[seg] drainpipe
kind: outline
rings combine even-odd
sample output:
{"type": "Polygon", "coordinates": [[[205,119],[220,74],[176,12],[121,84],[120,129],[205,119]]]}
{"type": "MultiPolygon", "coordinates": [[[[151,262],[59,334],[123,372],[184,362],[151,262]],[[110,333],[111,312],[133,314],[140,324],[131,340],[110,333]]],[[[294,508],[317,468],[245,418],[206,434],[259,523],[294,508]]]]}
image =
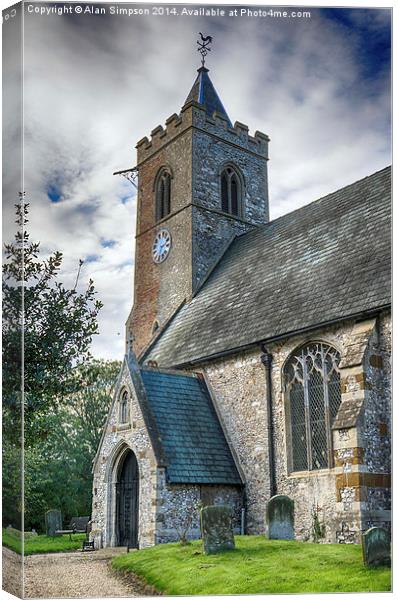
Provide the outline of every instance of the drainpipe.
{"type": "Polygon", "coordinates": [[[272,354],[269,353],[264,345],[260,345],[263,352],[261,356],[261,361],[265,368],[266,380],[266,392],[267,414],[268,445],[269,465],[270,489],[270,497],[276,495],[276,481],[275,464],[274,441],[273,416],[272,407],[272,354]]]}
{"type": "Polygon", "coordinates": [[[247,533],[247,498],[246,485],[245,483],[243,490],[242,500],[241,519],[241,535],[243,535],[247,533]]]}

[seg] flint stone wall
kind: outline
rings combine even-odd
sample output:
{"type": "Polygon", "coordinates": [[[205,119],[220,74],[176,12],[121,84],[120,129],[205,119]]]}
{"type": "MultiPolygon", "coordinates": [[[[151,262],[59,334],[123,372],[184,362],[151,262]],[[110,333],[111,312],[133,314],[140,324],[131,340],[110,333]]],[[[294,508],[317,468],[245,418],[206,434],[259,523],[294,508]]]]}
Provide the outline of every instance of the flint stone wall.
{"type": "Polygon", "coordinates": [[[149,436],[146,429],[142,413],[135,394],[128,371],[124,364],[121,381],[106,428],[105,434],[99,450],[94,472],[93,485],[92,528],[92,537],[95,541],[97,546],[109,546],[115,543],[113,525],[115,518],[115,502],[112,498],[112,492],[113,464],[126,447],[130,448],[134,453],[137,459],[139,474],[139,548],[154,545],[155,539],[156,507],[157,489],[157,467],[149,436]],[[129,406],[129,424],[120,425],[118,415],[118,399],[123,388],[128,389],[131,398],[129,406]]]}
{"type": "Polygon", "coordinates": [[[166,482],[165,469],[158,469],[158,502],[156,518],[156,543],[164,543],[173,542],[179,539],[175,526],[177,526],[180,531],[184,525],[187,511],[192,512],[192,507],[196,507],[194,511],[194,516],[191,526],[188,531],[187,539],[200,539],[201,535],[200,526],[200,505],[220,505],[229,506],[233,515],[233,525],[235,533],[240,533],[241,517],[243,504],[242,489],[238,486],[170,484],[166,482]]]}
{"type": "Polygon", "coordinates": [[[369,391],[365,404],[364,417],[364,430],[363,434],[364,446],[364,462],[369,472],[382,473],[389,473],[391,468],[391,342],[391,337],[389,333],[391,329],[391,318],[387,316],[380,321],[379,334],[374,335],[366,355],[365,368],[367,387],[369,391]]]}
{"type": "Polygon", "coordinates": [[[235,164],[243,178],[243,195],[245,202],[242,218],[258,225],[268,222],[269,218],[268,200],[267,161],[267,155],[259,151],[259,146],[248,147],[243,138],[236,135],[230,136],[229,131],[215,123],[200,110],[195,112],[195,123],[199,128],[194,131],[193,142],[193,201],[205,207],[213,209],[220,209],[220,182],[219,178],[223,165],[230,163],[235,164]]]}
{"type": "Polygon", "coordinates": [[[260,354],[258,350],[235,355],[203,366],[216,400],[218,410],[230,443],[234,450],[245,477],[246,487],[246,499],[247,513],[246,518],[247,532],[251,534],[264,533],[266,529],[266,504],[270,496],[269,491],[269,466],[267,435],[267,416],[265,400],[266,379],[264,369],[260,361],[260,354]]]}
{"type": "MultiPolygon", "coordinates": [[[[389,440],[390,422],[389,410],[390,386],[389,380],[390,318],[388,314],[382,314],[379,323],[379,336],[374,342],[373,353],[379,347],[383,362],[381,370],[371,366],[366,371],[367,385],[370,390],[364,409],[369,421],[362,436],[363,420],[356,427],[335,432],[337,440],[341,439],[341,444],[354,449],[366,441],[365,462],[358,467],[354,464],[363,458],[348,457],[335,468],[309,472],[294,473],[289,471],[291,449],[286,430],[286,401],[283,385],[283,369],[285,362],[293,351],[303,344],[320,340],[330,344],[341,352],[346,345],[350,344],[354,323],[351,321],[267,345],[267,349],[273,356],[272,370],[275,467],[277,478],[277,493],[286,495],[293,499],[295,504],[295,536],[299,541],[312,539],[313,523],[312,511],[316,510],[319,522],[325,525],[325,536],[320,542],[360,542],[361,533],[374,523],[380,525],[389,521],[388,509],[390,492],[388,488],[373,488],[368,485],[361,488],[367,490],[367,506],[362,498],[358,498],[358,489],[351,486],[338,488],[335,477],[340,473],[344,474],[355,470],[366,471],[368,464],[387,473],[389,469],[390,444],[389,440]],[[387,422],[387,428],[380,424],[387,422]],[[388,434],[382,439],[385,430],[388,434]]],[[[217,405],[229,439],[236,453],[246,481],[247,509],[247,533],[262,534],[266,531],[266,505],[270,495],[265,371],[260,359],[261,350],[251,350],[202,365],[217,400],[217,405]]],[[[344,458],[345,449],[340,456],[344,458]]]]}
{"type": "Polygon", "coordinates": [[[239,129],[239,136],[236,129],[224,127],[222,121],[209,118],[202,109],[194,108],[194,123],[197,128],[193,131],[192,190],[193,214],[192,239],[193,245],[192,272],[194,289],[202,280],[207,271],[222,254],[224,247],[234,235],[239,235],[251,229],[253,225],[260,225],[269,222],[267,163],[267,156],[264,147],[257,143],[251,143],[245,129],[239,129]],[[226,164],[233,164],[240,174],[242,190],[242,215],[238,218],[221,213],[221,201],[220,173],[226,164]]]}
{"type": "Polygon", "coordinates": [[[379,474],[391,474],[391,468],[391,340],[391,314],[385,314],[380,320],[366,356],[365,369],[368,392],[364,406],[362,443],[364,447],[364,464],[368,472],[378,474],[372,484],[367,489],[363,499],[364,507],[364,521],[361,528],[366,529],[376,526],[390,530],[391,526],[389,515],[391,508],[391,488],[383,486],[383,481],[379,474]]]}

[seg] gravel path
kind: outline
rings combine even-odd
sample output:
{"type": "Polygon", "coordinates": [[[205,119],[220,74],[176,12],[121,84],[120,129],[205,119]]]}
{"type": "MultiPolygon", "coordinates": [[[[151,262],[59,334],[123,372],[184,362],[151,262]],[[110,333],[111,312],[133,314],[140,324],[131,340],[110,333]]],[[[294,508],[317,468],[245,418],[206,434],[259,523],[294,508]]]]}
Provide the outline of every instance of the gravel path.
{"type": "Polygon", "coordinates": [[[11,594],[18,596],[22,596],[22,587],[21,583],[22,579],[22,565],[21,556],[7,548],[3,546],[2,553],[2,588],[11,594]]]}
{"type": "Polygon", "coordinates": [[[110,561],[113,556],[126,550],[123,549],[105,549],[91,553],[89,552],[83,553],[79,552],[52,554],[39,554],[26,557],[25,562],[25,597],[30,598],[90,598],[113,597],[129,597],[151,595],[151,590],[145,586],[141,580],[132,574],[120,575],[112,570],[110,566],[110,561]]]}

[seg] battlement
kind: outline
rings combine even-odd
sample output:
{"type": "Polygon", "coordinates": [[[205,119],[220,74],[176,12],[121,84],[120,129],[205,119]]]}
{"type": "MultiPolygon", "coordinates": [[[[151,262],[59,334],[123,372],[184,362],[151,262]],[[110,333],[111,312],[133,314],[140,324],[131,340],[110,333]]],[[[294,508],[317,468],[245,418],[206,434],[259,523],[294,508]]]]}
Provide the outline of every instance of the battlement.
{"type": "Polygon", "coordinates": [[[204,107],[194,100],[190,100],[182,108],[179,116],[175,113],[166,119],[165,126],[159,125],[152,130],[149,139],[145,136],[136,145],[138,155],[137,160],[138,164],[149,157],[178,135],[192,127],[199,129],[213,135],[258,154],[268,159],[268,148],[269,136],[257,130],[253,136],[249,135],[249,126],[236,121],[233,127],[229,126],[228,118],[217,112],[213,113],[212,117],[208,116],[204,107]]]}

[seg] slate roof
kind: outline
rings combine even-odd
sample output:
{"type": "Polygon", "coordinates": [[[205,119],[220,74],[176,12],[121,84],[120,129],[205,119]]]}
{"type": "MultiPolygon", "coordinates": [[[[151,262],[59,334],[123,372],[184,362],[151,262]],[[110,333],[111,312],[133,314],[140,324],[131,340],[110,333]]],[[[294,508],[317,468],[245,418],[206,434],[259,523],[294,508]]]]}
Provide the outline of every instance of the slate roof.
{"type": "Polygon", "coordinates": [[[216,484],[243,485],[216,413],[205,382],[197,376],[182,375],[154,370],[142,369],[141,375],[150,409],[156,424],[161,446],[167,465],[167,478],[171,483],[216,484]]]}
{"type": "Polygon", "coordinates": [[[230,127],[232,127],[232,124],[214,87],[208,74],[208,69],[202,67],[198,69],[198,75],[188,96],[185,102],[186,103],[193,100],[201,104],[205,107],[206,113],[208,116],[212,117],[215,110],[226,118],[230,127]]]}
{"type": "Polygon", "coordinates": [[[189,304],[184,305],[144,358],[155,360],[162,366],[179,365],[200,360],[235,349],[361,314],[368,314],[390,304],[390,214],[391,168],[386,168],[241,236],[235,240],[202,288],[189,304]]]}

